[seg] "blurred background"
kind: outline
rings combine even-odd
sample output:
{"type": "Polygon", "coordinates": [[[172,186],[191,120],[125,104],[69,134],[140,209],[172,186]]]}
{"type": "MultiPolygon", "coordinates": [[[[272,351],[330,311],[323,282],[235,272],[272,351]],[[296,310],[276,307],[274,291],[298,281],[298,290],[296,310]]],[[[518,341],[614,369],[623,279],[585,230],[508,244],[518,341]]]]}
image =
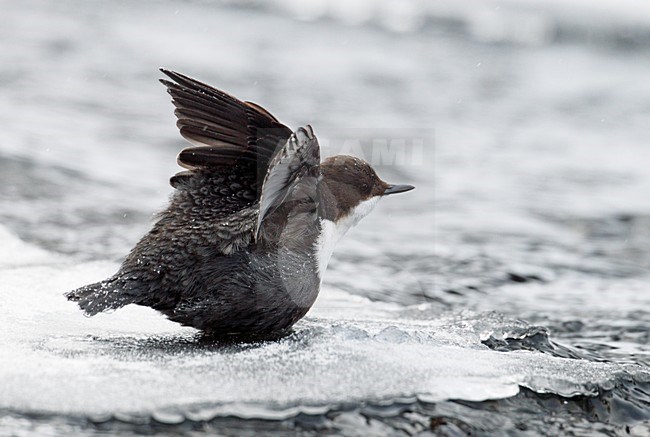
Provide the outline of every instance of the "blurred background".
{"type": "MultiPolygon", "coordinates": [[[[151,224],[152,215],[163,208],[172,190],[167,181],[178,170],[174,157],[185,144],[176,130],[172,104],[159,80],[159,66],[178,71],[263,106],[291,128],[311,123],[324,146],[324,154],[337,154],[353,139],[370,161],[373,140],[405,140],[405,158],[373,162],[384,180],[415,185],[416,191],[386,200],[340,244],[326,275],[321,306],[356,306],[358,297],[407,309],[424,304],[432,314],[493,311],[531,324],[517,335],[533,340],[513,345],[508,336],[483,343],[497,350],[525,349],[560,357],[645,366],[650,364],[650,85],[650,5],[640,0],[504,0],[439,2],[419,0],[127,1],[25,1],[0,1],[0,259],[6,276],[27,265],[51,265],[54,261],[24,254],[18,239],[71,265],[106,261],[108,274],[151,224]],[[339,294],[335,303],[326,299],[328,291],[339,294]]],[[[639,419],[648,420],[648,388],[632,400],[639,419]]],[[[86,272],[84,278],[101,280],[101,274],[86,272]]]]}

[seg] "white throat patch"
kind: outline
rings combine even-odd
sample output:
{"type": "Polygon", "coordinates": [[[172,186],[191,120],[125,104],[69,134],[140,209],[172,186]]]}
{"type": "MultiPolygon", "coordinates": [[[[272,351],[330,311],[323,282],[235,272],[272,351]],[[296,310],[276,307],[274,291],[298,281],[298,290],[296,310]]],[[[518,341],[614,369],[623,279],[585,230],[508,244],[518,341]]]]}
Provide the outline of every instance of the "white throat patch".
{"type": "Polygon", "coordinates": [[[337,242],[343,237],[350,228],[357,225],[359,221],[373,210],[380,198],[378,195],[368,200],[362,202],[358,205],[346,216],[335,222],[325,219],[321,219],[321,232],[316,242],[315,247],[317,262],[318,274],[321,281],[337,242]]]}

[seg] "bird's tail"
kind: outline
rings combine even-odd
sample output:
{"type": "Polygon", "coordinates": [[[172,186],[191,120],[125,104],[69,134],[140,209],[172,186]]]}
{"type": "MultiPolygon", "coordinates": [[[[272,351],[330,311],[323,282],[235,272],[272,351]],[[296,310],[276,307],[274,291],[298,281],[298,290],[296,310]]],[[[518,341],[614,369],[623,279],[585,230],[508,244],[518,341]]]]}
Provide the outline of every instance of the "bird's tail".
{"type": "Polygon", "coordinates": [[[86,315],[93,316],[101,312],[120,308],[131,303],[135,303],[134,297],[124,293],[118,288],[114,277],[106,280],[84,286],[65,294],[68,300],[76,302],[86,315]]]}

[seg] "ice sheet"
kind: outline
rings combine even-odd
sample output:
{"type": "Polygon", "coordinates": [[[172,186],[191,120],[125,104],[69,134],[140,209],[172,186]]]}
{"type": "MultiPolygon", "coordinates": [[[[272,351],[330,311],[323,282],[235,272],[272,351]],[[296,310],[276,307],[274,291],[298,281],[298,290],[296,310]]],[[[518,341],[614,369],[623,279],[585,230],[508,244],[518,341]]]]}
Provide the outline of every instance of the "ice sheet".
{"type": "Polygon", "coordinates": [[[99,417],[106,414],[153,415],[171,420],[183,417],[196,419],[224,415],[264,418],[281,418],[299,411],[315,411],[348,402],[379,401],[413,397],[432,402],[448,399],[481,400],[515,396],[520,386],[565,396],[596,393],[598,389],[612,388],[618,378],[631,374],[642,375],[640,368],[559,358],[532,351],[496,352],[481,343],[486,337],[524,330],[527,325],[490,312],[435,313],[429,304],[405,308],[392,304],[372,302],[337,289],[325,288],[316,306],[288,338],[249,345],[217,345],[203,342],[197,331],[174,324],[150,309],[131,307],[88,319],[61,295],[65,291],[112,273],[115,263],[88,263],[77,265],[53,256],[45,263],[42,253],[2,232],[0,244],[10,241],[12,250],[35,255],[42,265],[17,265],[2,259],[2,290],[0,330],[0,409],[84,415],[99,417]]]}

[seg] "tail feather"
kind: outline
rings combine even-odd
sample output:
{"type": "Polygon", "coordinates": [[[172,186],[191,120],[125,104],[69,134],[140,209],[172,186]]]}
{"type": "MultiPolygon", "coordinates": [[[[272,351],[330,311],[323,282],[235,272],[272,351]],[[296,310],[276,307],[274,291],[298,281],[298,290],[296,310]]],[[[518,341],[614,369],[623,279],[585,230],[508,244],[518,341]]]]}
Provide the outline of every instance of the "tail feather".
{"type": "Polygon", "coordinates": [[[84,286],[65,294],[68,300],[76,302],[86,315],[93,316],[101,312],[117,309],[129,304],[135,302],[134,297],[125,294],[117,287],[113,278],[84,286]]]}

